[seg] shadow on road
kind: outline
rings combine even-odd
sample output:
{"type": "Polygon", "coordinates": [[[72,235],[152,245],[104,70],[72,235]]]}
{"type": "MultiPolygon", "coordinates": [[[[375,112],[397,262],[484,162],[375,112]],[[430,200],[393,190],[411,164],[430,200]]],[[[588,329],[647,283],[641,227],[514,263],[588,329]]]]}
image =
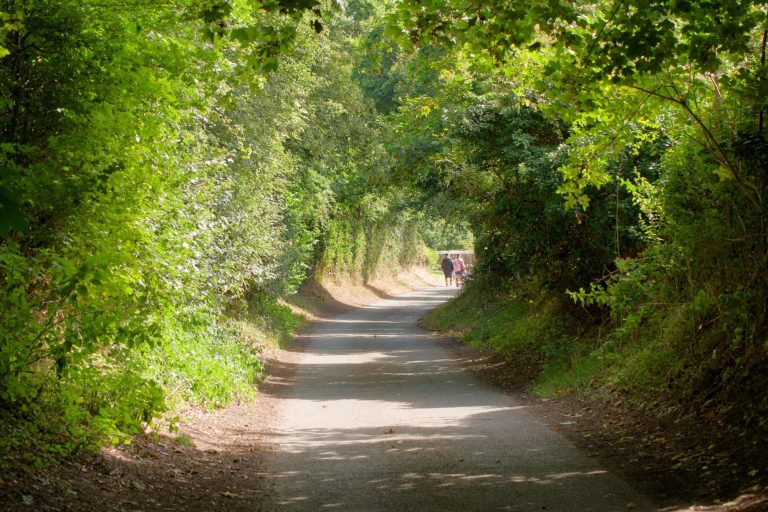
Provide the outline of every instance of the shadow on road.
{"type": "Polygon", "coordinates": [[[302,355],[297,368],[286,368],[289,378],[268,389],[282,403],[282,420],[276,428],[272,456],[267,462],[267,471],[275,489],[268,498],[264,510],[415,510],[421,511],[550,510],[586,511],[650,509],[620,481],[527,415],[524,407],[463,371],[438,345],[439,340],[416,327],[416,320],[431,308],[455,294],[455,290],[433,289],[398,297],[324,321],[302,336],[302,355]]]}

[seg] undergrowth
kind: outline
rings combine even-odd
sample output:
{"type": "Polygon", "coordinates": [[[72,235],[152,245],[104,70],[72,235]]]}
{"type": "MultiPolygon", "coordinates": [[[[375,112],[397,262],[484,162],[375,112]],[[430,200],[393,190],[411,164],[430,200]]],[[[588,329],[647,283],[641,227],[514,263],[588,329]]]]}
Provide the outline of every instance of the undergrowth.
{"type": "Polygon", "coordinates": [[[461,295],[429,313],[422,321],[423,327],[459,337],[471,345],[486,349],[517,362],[519,370],[528,373],[530,388],[543,397],[561,396],[577,391],[617,391],[641,399],[661,390],[667,392],[669,383],[680,370],[681,362],[671,347],[669,338],[679,327],[666,317],[666,324],[643,332],[618,330],[608,319],[573,304],[565,295],[545,292],[528,283],[510,283],[500,288],[496,279],[482,277],[467,286],[461,295]]]}
{"type": "Polygon", "coordinates": [[[57,387],[46,385],[41,374],[41,394],[35,402],[21,411],[0,410],[0,469],[46,466],[58,460],[96,449],[105,444],[130,444],[132,436],[163,415],[170,417],[185,407],[193,405],[208,408],[222,407],[234,401],[253,399],[264,376],[262,353],[266,348],[285,347],[302,320],[287,307],[265,298],[252,297],[238,310],[221,317],[221,323],[200,321],[197,331],[168,324],[163,331],[169,334],[156,344],[143,346],[139,353],[127,351],[98,354],[74,376],[59,375],[57,387]]]}
{"type": "Polygon", "coordinates": [[[587,383],[591,374],[581,362],[588,357],[590,342],[585,342],[584,327],[584,316],[561,298],[535,291],[533,286],[520,283],[503,288],[492,285],[493,279],[485,277],[469,283],[461,295],[429,313],[422,321],[423,327],[460,337],[471,345],[483,348],[517,361],[519,370],[526,373],[536,386],[537,391],[546,395],[555,395],[568,392],[587,383]]]}
{"type": "MultiPolygon", "coordinates": [[[[422,321],[423,327],[459,337],[471,345],[484,348],[514,361],[518,371],[525,373],[532,391],[543,397],[555,397],[577,392],[595,395],[618,397],[635,405],[674,404],[679,410],[721,419],[734,427],[742,425],[757,431],[768,427],[764,397],[754,393],[745,393],[751,400],[729,398],[723,386],[712,380],[718,375],[711,369],[720,354],[697,349],[691,340],[698,326],[692,322],[694,305],[683,303],[647,311],[642,318],[622,322],[598,314],[598,309],[587,310],[569,301],[565,295],[543,292],[530,285],[514,283],[499,288],[498,281],[485,277],[469,284],[460,296],[429,313],[422,321]]],[[[756,373],[750,382],[753,387],[766,381],[762,373],[756,373]]]]}

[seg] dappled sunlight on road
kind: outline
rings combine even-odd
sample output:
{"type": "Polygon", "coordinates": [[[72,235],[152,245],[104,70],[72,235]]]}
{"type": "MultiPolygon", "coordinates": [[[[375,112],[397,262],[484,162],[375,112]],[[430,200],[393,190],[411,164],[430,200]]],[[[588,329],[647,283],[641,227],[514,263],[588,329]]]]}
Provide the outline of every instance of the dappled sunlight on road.
{"type": "MultiPolygon", "coordinates": [[[[368,402],[360,400],[339,399],[334,401],[294,401],[285,405],[290,409],[300,409],[313,418],[323,415],[323,428],[301,428],[284,430],[292,435],[290,440],[281,440],[282,448],[288,449],[292,446],[304,446],[321,447],[327,444],[351,445],[355,444],[388,443],[394,442],[398,444],[440,439],[451,439],[458,440],[470,437],[483,437],[483,432],[473,433],[457,430],[448,433],[443,430],[452,427],[465,427],[474,417],[478,421],[493,421],[502,418],[505,414],[524,407],[501,408],[473,407],[415,408],[404,402],[390,402],[380,401],[368,402]],[[416,429],[410,425],[419,425],[416,429]],[[432,428],[441,430],[423,430],[432,428]]],[[[418,449],[423,448],[427,444],[414,444],[418,449]]]]}
{"type": "Polygon", "coordinates": [[[640,497],[557,435],[538,424],[519,403],[481,383],[462,370],[414,323],[424,312],[453,293],[434,289],[345,314],[336,320],[323,323],[304,337],[309,343],[297,367],[292,388],[281,387],[281,422],[270,435],[275,454],[268,470],[276,486],[270,510],[320,510],[324,509],[380,511],[566,510],[596,512],[614,510],[651,510],[640,497]]]}
{"type": "Polygon", "coordinates": [[[393,330],[385,331],[378,329],[374,329],[367,332],[347,332],[343,331],[333,332],[327,332],[320,334],[307,334],[301,337],[304,339],[324,339],[328,336],[332,336],[336,338],[352,341],[356,340],[364,343],[376,340],[382,340],[386,338],[399,338],[409,336],[405,331],[399,332],[393,330]]]}

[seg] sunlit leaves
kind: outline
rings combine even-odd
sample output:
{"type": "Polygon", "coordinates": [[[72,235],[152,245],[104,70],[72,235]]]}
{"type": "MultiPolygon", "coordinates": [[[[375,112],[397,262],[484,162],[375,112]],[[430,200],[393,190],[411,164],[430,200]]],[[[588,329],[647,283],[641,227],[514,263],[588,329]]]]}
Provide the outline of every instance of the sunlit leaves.
{"type": "Polygon", "coordinates": [[[10,54],[10,50],[6,46],[8,43],[4,41],[9,32],[16,32],[20,30],[22,26],[24,15],[24,13],[21,9],[14,12],[8,12],[4,11],[0,11],[0,58],[10,54]]]}
{"type": "MultiPolygon", "coordinates": [[[[418,3],[402,2],[390,19],[391,33],[405,45],[435,43],[458,49],[478,66],[497,66],[513,78],[518,72],[519,55],[536,54],[544,66],[536,88],[548,104],[545,109],[566,120],[589,115],[594,123],[616,130],[611,146],[620,147],[625,124],[634,116],[649,118],[663,101],[690,118],[699,127],[700,138],[725,169],[739,176],[709,123],[726,127],[723,83],[738,83],[741,91],[747,92],[761,127],[764,123],[764,95],[755,92],[765,85],[764,56],[757,65],[766,17],[760,2],[713,2],[696,0],[688,2],[616,0],[590,4],[535,3],[531,4],[484,3],[446,0],[439,2],[418,3]],[[605,105],[622,100],[604,83],[634,88],[655,98],[644,105],[628,105],[622,120],[611,113],[621,107],[605,105]],[[712,105],[718,105],[715,111],[720,120],[712,120],[704,113],[712,105]],[[528,23],[533,23],[539,30],[528,30],[528,23]]],[[[575,205],[573,193],[591,181],[597,186],[606,183],[600,173],[585,170],[594,167],[594,159],[569,164],[565,175],[580,182],[565,186],[563,190],[572,197],[568,202],[575,205]]],[[[596,146],[592,152],[598,154],[601,150],[596,146]]]]}
{"type": "Polygon", "coordinates": [[[305,23],[318,35],[324,30],[322,18],[332,13],[339,5],[335,3],[323,3],[318,0],[271,0],[263,1],[241,0],[209,0],[198,7],[197,15],[203,22],[203,34],[209,41],[219,44],[234,41],[245,47],[251,47],[250,56],[247,60],[249,66],[261,72],[271,72],[277,69],[280,57],[292,48],[301,25],[305,23]]]}
{"type": "MultiPolygon", "coordinates": [[[[292,264],[279,224],[285,214],[279,196],[287,186],[274,176],[292,169],[290,159],[275,164],[276,172],[248,168],[245,175],[232,172],[233,156],[249,145],[279,145],[285,135],[273,122],[267,135],[251,133],[231,144],[217,128],[225,125],[238,132],[236,116],[229,114],[234,90],[246,102],[262,94],[241,77],[248,59],[264,71],[266,58],[278,57],[277,53],[261,53],[260,45],[276,45],[281,53],[295,41],[296,24],[266,22],[240,46],[220,39],[215,49],[205,39],[200,25],[255,21],[243,2],[211,4],[200,21],[166,5],[138,5],[131,9],[110,9],[94,2],[22,3],[24,23],[8,28],[9,54],[0,63],[0,128],[3,134],[0,208],[3,212],[0,275],[4,277],[0,315],[0,401],[6,411],[17,411],[46,402],[53,409],[61,408],[69,426],[89,424],[99,436],[115,429],[133,431],[164,407],[158,388],[147,379],[156,370],[169,372],[157,381],[174,387],[173,374],[202,384],[208,374],[184,360],[174,371],[150,367],[156,360],[137,356],[148,351],[162,360],[182,339],[202,348],[197,364],[217,369],[217,347],[227,346],[231,353],[233,375],[209,384],[221,403],[238,388],[249,388],[256,366],[248,349],[238,348],[234,332],[218,327],[232,299],[285,276],[280,273],[292,264]],[[235,214],[217,206],[234,189],[253,200],[235,214]],[[83,386],[92,390],[92,403],[77,402],[75,390],[83,386]],[[227,256],[238,263],[227,267],[217,243],[234,242],[227,256]],[[115,395],[121,384],[147,391],[115,395]],[[236,365],[250,368],[235,380],[236,365]],[[238,233],[237,221],[252,225],[238,233]]],[[[298,16],[305,5],[290,5],[288,16],[298,16]]],[[[255,125],[280,112],[268,112],[255,125]]],[[[196,400],[214,399],[201,393],[196,400]]],[[[286,288],[275,284],[276,293],[286,288]]]]}
{"type": "Polygon", "coordinates": [[[377,114],[352,78],[348,19],[326,16],[334,6],[309,0],[264,2],[245,0],[122,5],[74,1],[52,2],[23,2],[24,20],[8,38],[10,54],[0,61],[0,129],[6,138],[0,147],[1,275],[0,328],[0,406],[11,414],[45,404],[79,432],[120,438],[114,431],[132,432],[163,409],[164,398],[222,405],[239,393],[253,393],[253,381],[261,368],[253,340],[241,345],[240,334],[260,314],[269,316],[263,323],[291,323],[273,306],[278,297],[294,292],[322,257],[329,262],[337,254],[352,265],[339,270],[361,273],[375,271],[379,260],[368,256],[372,251],[397,250],[404,264],[417,255],[420,246],[412,230],[398,228],[409,218],[392,211],[407,199],[372,187],[382,187],[390,163],[381,143],[377,114]],[[345,240],[354,240],[354,255],[346,253],[345,240]],[[82,388],[90,389],[87,402],[77,395],[82,388]],[[138,391],[117,394],[122,385],[138,391]]]}

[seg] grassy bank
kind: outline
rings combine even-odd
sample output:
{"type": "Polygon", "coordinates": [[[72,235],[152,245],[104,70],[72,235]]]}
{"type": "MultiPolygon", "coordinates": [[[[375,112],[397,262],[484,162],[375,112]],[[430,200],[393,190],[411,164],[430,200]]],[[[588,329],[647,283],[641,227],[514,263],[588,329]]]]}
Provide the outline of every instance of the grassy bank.
{"type": "MultiPolygon", "coordinates": [[[[754,394],[734,395],[721,383],[708,379],[703,359],[715,356],[691,349],[689,317],[679,306],[677,310],[660,309],[637,324],[612,320],[605,314],[600,315],[597,309],[587,310],[569,300],[567,296],[542,293],[532,286],[513,284],[501,287],[489,277],[469,284],[460,296],[429,313],[422,321],[423,327],[461,338],[468,344],[494,352],[514,361],[515,368],[522,373],[529,389],[544,397],[556,397],[580,391],[591,395],[616,398],[633,406],[683,414],[691,414],[716,421],[725,428],[744,433],[764,432],[767,425],[762,397],[754,394]]],[[[760,373],[751,379],[755,382],[764,382],[764,376],[760,373]]]]}
{"type": "MultiPolygon", "coordinates": [[[[429,313],[422,321],[423,327],[459,337],[470,344],[515,360],[533,391],[545,397],[554,397],[580,390],[619,392],[638,401],[671,392],[669,382],[680,372],[684,360],[676,355],[669,341],[669,332],[665,338],[650,328],[645,335],[617,328],[605,317],[576,305],[564,294],[547,294],[528,284],[513,283],[501,288],[489,278],[484,279],[470,283],[459,297],[429,313]]],[[[678,389],[680,399],[690,391],[678,389]]]]}
{"type": "Polygon", "coordinates": [[[422,321],[423,327],[459,337],[471,345],[492,351],[517,362],[516,366],[530,384],[541,394],[551,396],[569,392],[587,385],[595,373],[596,365],[590,359],[589,354],[593,349],[599,330],[593,327],[590,318],[560,297],[547,296],[537,292],[530,286],[496,287],[489,280],[469,283],[462,294],[452,301],[433,310],[422,321]]]}
{"type": "Polygon", "coordinates": [[[350,308],[432,284],[433,277],[421,267],[410,267],[389,276],[366,281],[350,276],[307,281],[298,293],[280,301],[260,296],[250,296],[215,323],[201,326],[199,332],[186,335],[180,331],[175,339],[144,348],[140,363],[135,361],[134,372],[120,380],[88,388],[88,383],[67,390],[74,405],[63,411],[64,401],[53,395],[43,395],[38,407],[27,410],[23,418],[0,409],[0,475],[33,467],[44,467],[80,454],[94,451],[105,445],[130,444],[133,435],[148,430],[173,433],[175,423],[191,408],[208,410],[254,399],[269,370],[266,361],[279,351],[290,346],[294,333],[309,321],[333,315],[350,308]],[[120,416],[127,406],[140,400],[147,402],[152,406],[145,417],[120,416]],[[91,414],[95,420],[85,414],[75,417],[80,408],[91,414]],[[141,386],[144,381],[153,382],[151,387],[141,386]],[[100,414],[99,407],[109,407],[100,414]]]}
{"type": "Polygon", "coordinates": [[[610,328],[577,307],[565,297],[543,294],[525,286],[513,286],[503,289],[490,287],[485,283],[474,282],[454,300],[430,312],[422,321],[423,327],[460,338],[469,344],[501,355],[515,361],[515,366],[531,390],[543,397],[558,397],[577,391],[617,391],[638,400],[649,397],[660,391],[667,393],[667,375],[675,364],[673,356],[651,339],[631,344],[620,342],[610,328]]]}
{"type": "Polygon", "coordinates": [[[0,409],[0,471],[13,471],[21,468],[47,466],[60,460],[96,450],[103,445],[130,444],[133,435],[147,430],[171,427],[184,409],[190,407],[209,409],[221,407],[233,402],[249,400],[256,396],[258,384],[265,378],[264,353],[286,345],[303,319],[289,308],[274,301],[255,297],[243,302],[242,306],[213,322],[200,325],[196,333],[177,329],[175,337],[137,348],[139,354],[127,356],[120,362],[110,361],[105,352],[85,377],[71,383],[63,379],[58,393],[41,393],[34,407],[28,407],[22,415],[0,409]],[[144,415],[135,413],[136,403],[144,404],[144,415]]]}

